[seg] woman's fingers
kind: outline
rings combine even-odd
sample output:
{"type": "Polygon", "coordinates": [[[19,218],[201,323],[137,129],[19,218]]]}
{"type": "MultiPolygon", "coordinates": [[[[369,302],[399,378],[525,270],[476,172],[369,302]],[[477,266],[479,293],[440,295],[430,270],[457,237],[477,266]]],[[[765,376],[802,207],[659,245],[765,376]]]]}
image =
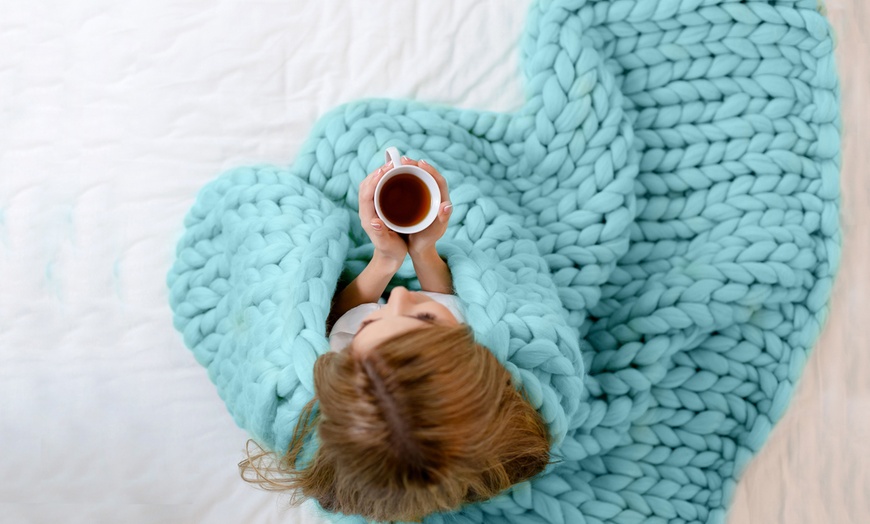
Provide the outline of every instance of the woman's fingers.
{"type": "Polygon", "coordinates": [[[373,192],[378,180],[390,169],[392,168],[392,162],[387,164],[383,165],[367,175],[363,180],[360,185],[360,192],[362,193],[363,188],[370,188],[372,192],[373,192]]]}
{"type": "Polygon", "coordinates": [[[433,166],[424,160],[417,161],[417,166],[423,169],[433,176],[440,190],[442,202],[449,200],[448,186],[446,180],[433,166]]]}
{"type": "Polygon", "coordinates": [[[443,222],[447,222],[452,211],[452,205],[449,201],[447,202],[442,202],[441,206],[442,206],[440,210],[439,215],[443,222]]]}
{"type": "Polygon", "coordinates": [[[392,168],[392,163],[381,166],[371,173],[361,182],[358,193],[359,203],[359,213],[361,221],[365,224],[371,220],[376,215],[374,205],[374,192],[379,180],[388,170],[392,168]]]}

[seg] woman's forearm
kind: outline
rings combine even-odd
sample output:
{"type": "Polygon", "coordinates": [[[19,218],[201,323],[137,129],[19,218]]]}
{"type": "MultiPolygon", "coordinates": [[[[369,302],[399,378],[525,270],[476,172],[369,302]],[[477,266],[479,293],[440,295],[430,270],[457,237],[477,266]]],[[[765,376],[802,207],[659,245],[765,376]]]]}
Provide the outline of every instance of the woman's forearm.
{"type": "Polygon", "coordinates": [[[336,319],[351,309],[361,304],[377,302],[391,279],[399,269],[401,262],[385,259],[376,252],[367,266],[352,282],[341,291],[334,301],[328,324],[332,325],[336,319]]]}
{"type": "Polygon", "coordinates": [[[411,253],[412,260],[422,291],[436,292],[447,294],[452,294],[454,293],[451,273],[447,264],[439,255],[434,247],[418,254],[411,253]]]}

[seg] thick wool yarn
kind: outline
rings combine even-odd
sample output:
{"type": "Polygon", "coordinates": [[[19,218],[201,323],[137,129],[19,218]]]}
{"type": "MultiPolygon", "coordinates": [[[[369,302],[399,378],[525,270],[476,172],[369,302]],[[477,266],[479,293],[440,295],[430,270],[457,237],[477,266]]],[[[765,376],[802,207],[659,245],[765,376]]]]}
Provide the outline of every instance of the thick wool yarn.
{"type": "MultiPolygon", "coordinates": [[[[186,230],[168,278],[175,325],[210,376],[236,422],[267,448],[285,451],[302,406],[313,397],[312,366],[328,348],[324,323],[340,278],[354,278],[373,252],[356,216],[357,185],[382,161],[382,151],[393,144],[410,157],[429,159],[448,179],[454,211],[439,250],[447,260],[470,327],[529,393],[557,440],[552,453],[563,462],[489,501],[425,519],[429,523],[722,523],[737,479],[783,413],[823,321],[839,256],[839,97],[830,27],[813,0],[752,1],[708,0],[540,0],[531,7],[522,49],[528,103],[516,113],[504,114],[430,106],[410,101],[370,100],[342,106],[321,119],[291,168],[264,166],[234,169],[203,188],[185,221],[186,230]]],[[[407,262],[393,283],[419,288],[407,262]]],[[[339,522],[363,522],[359,516],[329,516],[339,522]]]]}

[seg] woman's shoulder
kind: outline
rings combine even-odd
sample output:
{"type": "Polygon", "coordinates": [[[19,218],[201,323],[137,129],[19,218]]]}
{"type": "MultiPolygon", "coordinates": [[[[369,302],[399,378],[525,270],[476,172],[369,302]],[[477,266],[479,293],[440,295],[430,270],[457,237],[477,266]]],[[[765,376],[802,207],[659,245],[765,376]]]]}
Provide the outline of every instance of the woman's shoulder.
{"type": "Polygon", "coordinates": [[[429,296],[433,298],[438,297],[456,297],[456,295],[454,294],[442,293],[438,292],[424,291],[419,291],[419,293],[429,296]]]}
{"type": "Polygon", "coordinates": [[[458,302],[458,297],[454,294],[443,293],[426,291],[419,291],[419,293],[423,294],[430,297],[434,300],[441,302],[449,301],[450,302],[458,302]]]}
{"type": "Polygon", "coordinates": [[[359,328],[359,326],[363,319],[372,312],[382,307],[382,303],[363,303],[352,308],[346,312],[336,320],[329,333],[337,333],[341,332],[348,333],[355,333],[359,328]]]}

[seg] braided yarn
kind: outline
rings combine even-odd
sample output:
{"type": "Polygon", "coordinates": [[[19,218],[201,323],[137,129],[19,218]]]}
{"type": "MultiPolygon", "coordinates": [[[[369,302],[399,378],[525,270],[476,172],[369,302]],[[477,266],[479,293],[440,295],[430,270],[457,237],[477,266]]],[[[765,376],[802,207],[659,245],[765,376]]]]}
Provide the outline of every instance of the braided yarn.
{"type": "MultiPolygon", "coordinates": [[[[313,396],[312,363],[328,349],[324,323],[340,278],[354,278],[371,258],[372,248],[357,219],[357,187],[389,145],[436,165],[448,181],[454,208],[447,233],[437,246],[452,270],[455,288],[477,340],[488,347],[526,390],[556,439],[551,453],[562,462],[490,500],[424,519],[428,523],[621,523],[722,523],[738,478],[784,412],[822,324],[840,255],[839,206],[840,114],[831,29],[813,0],[539,0],[531,7],[521,51],[528,102],[514,114],[439,107],[410,101],[368,100],[341,106],[320,120],[291,168],[261,166],[232,169],[202,189],[189,215],[168,280],[175,325],[212,380],[236,422],[270,450],[285,451],[302,408],[313,396]]],[[[392,283],[420,289],[408,261],[392,283]]],[[[324,514],[336,522],[365,522],[360,516],[324,514]]]]}

